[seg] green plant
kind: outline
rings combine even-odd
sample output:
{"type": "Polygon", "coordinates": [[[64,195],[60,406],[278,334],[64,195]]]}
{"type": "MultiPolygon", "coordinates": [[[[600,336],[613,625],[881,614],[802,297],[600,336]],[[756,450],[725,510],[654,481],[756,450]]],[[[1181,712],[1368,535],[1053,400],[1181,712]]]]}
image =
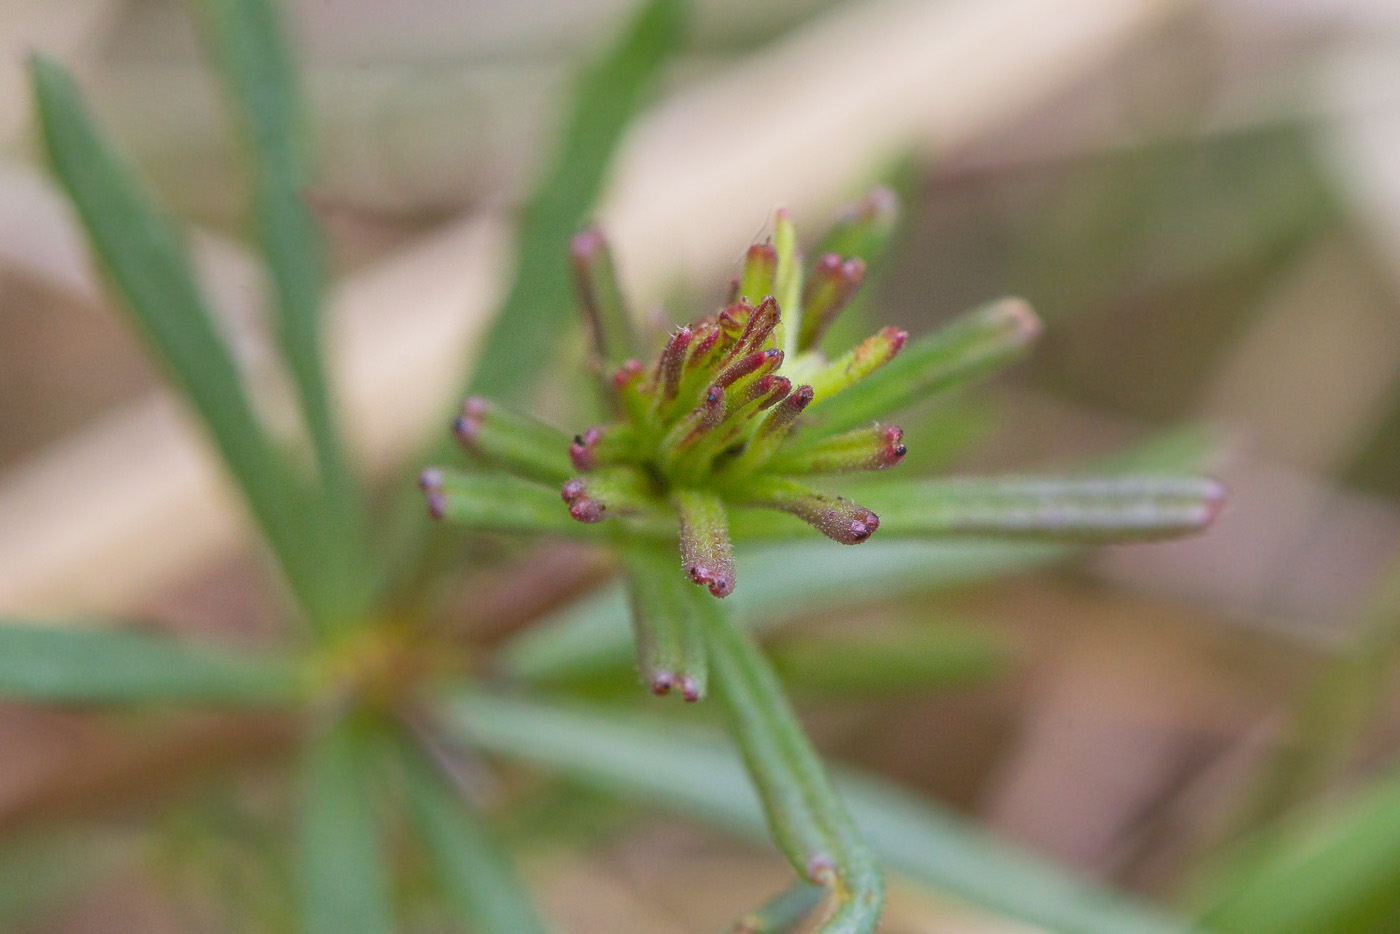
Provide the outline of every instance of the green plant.
{"type": "MultiPolygon", "coordinates": [[[[175,386],[199,415],[257,523],[308,638],[260,653],[145,635],[119,626],[48,628],[6,619],[0,629],[0,694],[37,703],[120,709],[225,709],[273,716],[294,734],[299,819],[294,927],[312,932],[396,930],[408,887],[386,838],[403,823],[434,890],[455,920],[482,931],[523,932],[544,927],[489,831],[437,751],[448,742],[542,764],[614,793],[641,795],[749,836],[767,826],[800,876],[792,891],[755,915],[776,931],[834,895],[826,930],[873,930],[882,897],[877,858],[921,881],[1058,932],[1184,932],[1182,922],[1019,855],[936,808],[865,777],[828,778],[750,630],[820,605],[860,604],[875,590],[915,590],[1037,566],[1070,555],[1081,543],[1191,531],[1209,519],[1220,493],[1209,481],[1158,476],[1189,467],[1195,450],[1145,452],[1129,478],[843,483],[860,508],[784,485],[791,475],[834,467],[887,466],[900,459],[897,436],[858,425],[1016,358],[1036,329],[1023,304],[989,305],[948,330],[910,344],[887,330],[833,370],[815,348],[858,277],[857,255],[874,261],[891,225],[888,199],[865,201],[824,245],[843,262],[820,261],[804,289],[794,231],[783,219],[772,244],[752,250],[739,291],[759,301],[690,332],[695,347],[714,335],[714,358],[649,383],[624,360],[640,351],[596,233],[574,242],[598,359],[595,381],[618,421],[583,435],[570,461],[571,436],[484,402],[472,403],[462,428],[476,454],[524,473],[446,472],[428,482],[434,509],[477,529],[604,539],[618,549],[627,584],[529,628],[496,656],[496,672],[523,691],[616,661],[627,648],[622,601],[631,601],[642,667],[653,690],[674,683],[699,700],[712,670],[745,766],[705,731],[631,717],[613,708],[489,692],[474,680],[471,653],[412,587],[431,565],[421,515],[405,541],[379,541],[380,509],[346,447],[326,385],[319,324],[324,270],[317,228],[301,197],[309,169],[294,68],[270,2],[205,0],[198,7],[251,161],[253,225],[270,278],[280,362],[292,377],[303,432],[291,441],[276,436],[257,410],[185,257],[180,234],[93,124],[70,77],[44,58],[30,64],[46,153],[75,205],[114,293],[175,386]],[[727,372],[740,341],[755,365],[720,388],[769,405],[760,419],[691,405],[727,372]],[[842,555],[830,542],[786,543],[805,529],[749,507],[754,501],[781,505],[848,541],[879,538],[842,555]],[[679,514],[690,574],[725,603],[689,585],[673,554],[679,514]],[[570,506],[561,505],[558,488],[593,466],[570,506]],[[639,377],[615,394],[611,364],[639,377]],[[725,525],[740,546],[732,578],[725,525]],[[990,543],[987,534],[1030,540],[990,543]]],[[[471,391],[518,398],[547,364],[536,335],[561,333],[569,305],[568,238],[583,225],[621,131],[679,40],[684,9],[677,0],[651,0],[607,58],[583,75],[560,147],[523,212],[513,285],[481,352],[471,391]]]]}

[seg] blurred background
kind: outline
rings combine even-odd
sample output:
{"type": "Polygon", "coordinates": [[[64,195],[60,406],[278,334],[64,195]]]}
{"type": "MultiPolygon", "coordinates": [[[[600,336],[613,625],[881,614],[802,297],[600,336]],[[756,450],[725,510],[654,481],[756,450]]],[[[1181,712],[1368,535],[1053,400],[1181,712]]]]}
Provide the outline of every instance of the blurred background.
{"type": "MultiPolygon", "coordinates": [[[[1195,866],[1232,834],[1316,670],[1358,651],[1378,676],[1357,725],[1362,742],[1326,775],[1325,789],[1345,789],[1396,758],[1400,717],[1387,677],[1400,616],[1400,499],[1400,5],[1382,0],[969,0],[852,2],[701,0],[685,57],[628,136],[601,211],[633,291],[677,321],[714,301],[745,247],[784,204],[810,232],[874,181],[891,180],[906,197],[902,230],[865,314],[921,333],[985,298],[1025,295],[1047,321],[1046,335],[1030,363],[907,429],[912,458],[940,471],[1037,469],[1180,427],[1218,439],[1217,473],[1232,489],[1226,514],[1206,537],[1179,543],[1104,549],[1065,568],[802,622],[802,639],[771,645],[822,749],[947,803],[1027,848],[1111,883],[1171,901],[1189,891],[1195,866]],[[830,660],[861,649],[861,671],[830,660]]],[[[193,225],[197,256],[228,330],[255,374],[267,346],[259,274],[247,246],[239,161],[186,5],[172,0],[0,0],[0,611],[57,617],[99,613],[262,639],[279,635],[278,609],[247,546],[248,526],[199,437],[104,298],[68,209],[38,164],[22,63],[37,48],[72,67],[104,125],[173,212],[193,225]]],[[[288,0],[309,90],[320,182],[309,196],[331,237],[336,282],[331,309],[339,392],[361,453],[385,478],[434,426],[501,288],[514,208],[548,152],[571,74],[617,30],[631,7],[624,0],[406,1],[288,0]]],[[[567,810],[507,828],[534,887],[563,931],[708,932],[782,882],[781,860],[693,825],[575,799],[567,810]]],[[[222,931],[177,889],[195,825],[251,834],[244,810],[261,808],[255,760],[278,753],[277,736],[236,736],[251,765],[219,777],[247,792],[236,807],[197,790],[158,805],[133,794],[82,846],[126,854],[78,880],[45,873],[46,898],[10,916],[21,931],[222,931]]],[[[159,757],[130,762],[122,725],[8,706],[0,710],[0,836],[97,801],[94,783],[139,790],[165,767],[159,757]]],[[[885,931],[1027,931],[896,883],[885,931]]],[[[273,416],[286,392],[269,377],[254,387],[273,416]]],[[[254,903],[276,887],[260,876],[234,880],[254,903]]],[[[131,730],[199,734],[189,717],[131,730]]],[[[546,386],[539,410],[569,410],[546,386]]]]}

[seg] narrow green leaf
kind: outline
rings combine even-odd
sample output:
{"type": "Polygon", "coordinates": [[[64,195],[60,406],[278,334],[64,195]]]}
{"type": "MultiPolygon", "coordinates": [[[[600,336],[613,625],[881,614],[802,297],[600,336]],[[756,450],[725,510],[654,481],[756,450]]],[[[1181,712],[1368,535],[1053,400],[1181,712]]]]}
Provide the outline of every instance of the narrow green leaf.
{"type": "Polygon", "coordinates": [[[938,332],[906,344],[892,361],[836,394],[816,399],[804,414],[813,423],[803,434],[813,439],[889,417],[908,404],[990,373],[1022,357],[1040,331],[1039,321],[1024,300],[1004,299],[974,309],[938,332]]]}
{"type": "Polygon", "coordinates": [[[489,466],[509,470],[524,477],[546,483],[561,484],[578,473],[570,460],[570,436],[561,430],[482,398],[473,396],[464,401],[461,414],[453,423],[454,434],[465,450],[489,466]]]}
{"type": "Polygon", "coordinates": [[[293,377],[322,478],[324,505],[305,520],[321,524],[321,547],[338,557],[334,569],[340,576],[335,589],[345,604],[333,612],[342,621],[365,610],[372,577],[364,572],[367,554],[360,494],[329,399],[324,363],[324,342],[321,324],[325,273],[320,234],[304,197],[310,180],[309,139],[297,73],[278,9],[268,0],[198,0],[209,55],[217,64],[251,163],[252,212],[275,296],[280,349],[293,377]]]}
{"type": "Polygon", "coordinates": [[[528,892],[479,816],[424,755],[403,742],[399,757],[408,803],[420,837],[433,864],[440,885],[461,917],[477,934],[541,934],[547,929],[534,909],[528,892]]]}
{"type": "Polygon", "coordinates": [[[419,481],[428,499],[428,508],[432,515],[476,530],[506,532],[545,532],[570,535],[597,535],[596,527],[573,519],[558,490],[507,474],[478,474],[434,469],[425,472],[419,481]]]}
{"type": "MultiPolygon", "coordinates": [[[[985,580],[1046,565],[1070,557],[1074,552],[1067,546],[1009,542],[884,542],[873,540],[856,548],[842,548],[814,538],[806,526],[792,519],[808,540],[788,545],[759,547],[740,551],[736,563],[743,568],[746,584],[725,600],[738,620],[758,630],[813,612],[985,580]]],[[[583,600],[521,632],[502,647],[494,659],[504,675],[517,680],[541,683],[595,675],[626,665],[633,654],[626,601],[621,587],[609,587],[593,598],[583,600]]]]}
{"type": "Polygon", "coordinates": [[[1372,934],[1394,930],[1400,912],[1400,777],[1393,775],[1338,805],[1307,812],[1253,839],[1247,839],[1214,886],[1215,894],[1202,922],[1219,934],[1372,934]]]}
{"type": "Polygon", "coordinates": [[[673,549],[649,543],[629,544],[622,552],[627,595],[637,653],[637,667],[644,685],[659,696],[678,686],[686,701],[697,701],[705,697],[708,681],[707,659],[698,620],[689,591],[694,586],[682,577],[680,561],[673,549]]]}
{"type": "Polygon", "coordinates": [[[729,731],[737,744],[763,804],[768,829],[800,879],[829,888],[832,906],[819,931],[869,934],[875,930],[884,903],[884,886],[878,867],[801,726],[776,677],[750,632],[735,624],[724,607],[701,596],[691,596],[702,616],[704,636],[719,694],[728,715],[729,731]]]}
{"type": "MultiPolygon", "coordinates": [[[[588,705],[550,703],[477,694],[459,694],[447,700],[445,722],[466,744],[558,772],[631,802],[661,805],[756,840],[765,834],[764,815],[740,762],[720,738],[655,718],[620,715],[616,710],[588,705]]],[[[1002,843],[968,821],[882,781],[836,769],[836,785],[875,854],[891,870],[995,912],[1061,934],[1188,934],[1196,929],[1144,903],[1080,879],[1002,843]]]]}
{"type": "Polygon", "coordinates": [[[568,245],[595,202],[621,135],[644,101],[664,63],[679,49],[687,10],[682,0],[648,0],[607,55],[579,77],[567,123],[545,175],[522,211],[512,284],[498,315],[481,346],[467,393],[514,400],[549,361],[548,336],[562,331],[573,308],[568,245]]]}
{"type": "Polygon", "coordinates": [[[728,930],[727,934],[790,934],[798,930],[807,917],[820,903],[825,894],[822,888],[802,882],[798,882],[775,896],[757,909],[745,915],[728,930]]]}
{"type": "Polygon", "coordinates": [[[1009,661],[1007,646],[982,630],[939,627],[930,629],[909,627],[896,632],[844,633],[807,638],[782,639],[767,649],[776,669],[797,691],[838,696],[857,695],[868,696],[961,685],[985,680],[1005,670],[1009,661]]]}
{"type": "Polygon", "coordinates": [[[1176,537],[1201,531],[1213,521],[1223,504],[1224,488],[1216,481],[1202,477],[1151,475],[1095,477],[1017,477],[920,480],[912,483],[869,484],[848,491],[880,516],[879,536],[987,536],[1090,543],[1151,540],[1176,537]]]}
{"type": "Polygon", "coordinates": [[[192,275],[184,246],[176,228],[158,211],[129,168],[106,143],[89,117],[74,81],[57,65],[37,56],[29,64],[45,147],[54,171],[75,204],[98,260],[134,325],[174,382],[200,415],[299,597],[312,613],[322,596],[316,583],[315,555],[308,551],[305,531],[300,523],[311,500],[273,446],[250,406],[237,367],[219,335],[192,275]]]}
{"type": "Polygon", "coordinates": [[[107,629],[84,629],[6,621],[0,625],[0,697],[64,704],[130,704],[175,703],[184,706],[281,706],[294,704],[302,697],[303,681],[296,660],[276,655],[254,655],[206,646],[194,646],[168,637],[107,629]]]}
{"type": "Polygon", "coordinates": [[[570,251],[578,300],[590,327],[596,357],[602,371],[599,376],[606,380],[611,369],[627,360],[641,355],[643,348],[620,284],[609,245],[603,232],[598,227],[589,227],[574,236],[570,243],[570,251]]]}
{"type": "Polygon", "coordinates": [[[391,912],[389,873],[385,863],[370,786],[375,737],[366,726],[349,717],[340,719],[309,742],[303,766],[300,858],[303,929],[307,934],[388,934],[396,929],[391,912]]]}

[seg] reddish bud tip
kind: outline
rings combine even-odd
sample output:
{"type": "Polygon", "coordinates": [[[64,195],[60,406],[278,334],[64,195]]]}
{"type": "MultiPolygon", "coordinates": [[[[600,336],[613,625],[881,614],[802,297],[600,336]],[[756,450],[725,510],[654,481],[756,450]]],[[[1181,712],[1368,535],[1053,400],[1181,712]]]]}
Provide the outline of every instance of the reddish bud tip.
{"type": "Polygon", "coordinates": [[[679,680],[683,698],[688,703],[695,703],[702,699],[704,693],[701,687],[694,678],[688,676],[684,676],[679,680]]]}
{"type": "Polygon", "coordinates": [[[703,564],[692,564],[686,569],[687,575],[692,582],[698,585],[706,586],[712,595],[721,598],[725,597],[733,592],[735,580],[732,568],[716,567],[703,564]]]}
{"type": "Polygon", "coordinates": [[[884,443],[883,453],[884,457],[882,462],[878,464],[878,469],[885,469],[893,466],[900,462],[908,451],[902,441],[903,433],[901,428],[894,426],[887,426],[882,431],[882,436],[884,443]]]}
{"type": "Polygon", "coordinates": [[[569,507],[570,516],[578,521],[589,524],[600,522],[605,518],[605,505],[584,495],[571,503],[569,507]]]}
{"type": "Polygon", "coordinates": [[[585,262],[592,258],[599,251],[606,248],[606,242],[600,229],[595,226],[589,226],[572,237],[569,246],[571,258],[578,262],[585,262]]]}
{"type": "Polygon", "coordinates": [[[443,476],[441,470],[429,468],[425,470],[419,475],[418,483],[419,488],[425,492],[440,489],[442,484],[443,476]]]}
{"type": "Polygon", "coordinates": [[[440,491],[431,491],[427,494],[426,501],[429,516],[435,520],[440,520],[445,516],[447,505],[447,499],[440,491]]]}
{"type": "Polygon", "coordinates": [[[650,690],[654,695],[661,696],[667,695],[676,683],[676,679],[673,673],[666,671],[657,671],[652,676],[648,686],[650,690]]]}
{"type": "Polygon", "coordinates": [[[596,426],[588,429],[581,435],[576,435],[569,449],[569,454],[571,461],[576,469],[585,472],[591,471],[596,465],[596,447],[602,436],[602,429],[596,426]]]}
{"type": "Polygon", "coordinates": [[[641,362],[635,359],[628,359],[612,374],[612,381],[615,388],[621,390],[634,383],[640,376],[643,370],[641,362]]]}

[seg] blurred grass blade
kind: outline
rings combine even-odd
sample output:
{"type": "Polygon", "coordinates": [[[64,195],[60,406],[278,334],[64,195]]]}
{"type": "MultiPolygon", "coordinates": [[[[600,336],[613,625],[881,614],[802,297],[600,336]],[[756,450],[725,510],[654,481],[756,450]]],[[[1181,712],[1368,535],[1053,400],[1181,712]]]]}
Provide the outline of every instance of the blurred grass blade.
{"type": "Polygon", "coordinates": [[[1400,776],[1394,775],[1337,806],[1313,810],[1245,841],[1216,877],[1206,881],[1214,895],[1202,921],[1216,934],[1371,934],[1396,930],[1400,917],[1400,776]]]}
{"type": "Polygon", "coordinates": [[[799,929],[807,917],[820,903],[825,894],[822,888],[799,881],[774,897],[757,909],[745,915],[728,930],[727,934],[792,934],[799,929]]]}
{"type": "Polygon", "coordinates": [[[377,825],[377,816],[370,783],[374,737],[365,726],[348,717],[336,721],[324,733],[309,740],[303,766],[300,856],[302,920],[304,934],[389,934],[396,930],[391,911],[389,874],[377,825]]]}
{"type": "Polygon", "coordinates": [[[1009,662],[1007,646],[989,634],[978,629],[927,628],[910,626],[895,632],[834,633],[823,636],[782,639],[766,649],[776,669],[795,691],[836,696],[879,696],[893,693],[944,688],[982,682],[1005,670],[1009,662]]]}
{"type": "MultiPolygon", "coordinates": [[[[615,709],[462,693],[446,701],[444,721],[464,743],[552,770],[632,802],[661,805],[756,840],[765,837],[763,813],[741,764],[721,738],[655,718],[620,715],[615,709]]],[[[884,782],[837,769],[835,783],[870,846],[886,868],[990,910],[1058,934],[1187,934],[1195,929],[1143,903],[1083,881],[1000,842],[967,821],[884,782]]]]}
{"type": "MultiPolygon", "coordinates": [[[[1043,566],[1074,554],[1070,547],[1016,542],[882,542],[873,540],[851,550],[821,540],[741,550],[736,562],[743,570],[746,584],[725,600],[737,619],[750,627],[766,627],[806,613],[978,581],[1043,566]]],[[[501,648],[494,660],[504,675],[517,680],[543,682],[590,676],[627,664],[632,655],[632,638],[628,628],[628,609],[621,587],[609,587],[597,596],[579,602],[520,633],[501,648]]]]}
{"type": "Polygon", "coordinates": [[[703,632],[720,698],[726,710],[730,734],[736,742],[762,802],[768,829],[800,879],[828,888],[832,907],[818,931],[834,933],[871,934],[877,927],[884,900],[884,883],[874,860],[800,724],[777,679],[751,634],[731,619],[726,608],[700,594],[692,594],[704,622],[703,632]]]}
{"type": "Polygon", "coordinates": [[[532,906],[530,896],[476,813],[421,752],[403,742],[399,759],[408,803],[419,836],[431,860],[443,891],[471,930],[480,934],[541,934],[547,929],[532,906]]]}
{"type": "Polygon", "coordinates": [[[370,576],[364,573],[367,551],[360,494],[330,402],[325,370],[322,307],[325,274],[320,233],[304,199],[310,176],[309,142],[297,72],[277,7],[268,0],[197,0],[210,57],[217,63],[251,162],[253,216],[276,300],[278,336],[282,355],[293,376],[307,430],[316,453],[326,502],[311,520],[324,523],[322,545],[339,553],[340,591],[348,603],[336,616],[349,619],[366,609],[370,576]]]}
{"type": "Polygon", "coordinates": [[[649,543],[627,545],[622,554],[629,608],[637,654],[637,665],[643,684],[655,694],[666,694],[674,687],[679,688],[686,701],[698,701],[706,695],[708,681],[708,666],[702,635],[691,592],[696,588],[679,573],[680,563],[674,549],[649,543]]]}
{"type": "Polygon", "coordinates": [[[864,486],[844,490],[880,516],[879,536],[924,536],[969,535],[1087,543],[1138,541],[1177,537],[1201,531],[1211,523],[1223,505],[1224,489],[1218,482],[1205,477],[1147,475],[1097,477],[1031,477],[940,479],[864,486]]]}
{"type": "Polygon", "coordinates": [[[300,699],[303,685],[299,667],[289,658],[271,655],[252,655],[211,647],[196,647],[168,637],[106,629],[83,629],[7,621],[0,623],[0,697],[63,704],[126,704],[175,703],[185,706],[288,706],[300,699]]]}
{"type": "Polygon", "coordinates": [[[478,353],[468,392],[508,400],[517,398],[549,360],[549,336],[563,333],[574,308],[568,245],[594,205],[621,135],[642,104],[663,65],[680,47],[687,10],[683,0],[648,0],[604,59],[583,72],[574,90],[570,113],[546,173],[522,211],[516,249],[516,265],[509,292],[478,353]]]}
{"type": "Polygon", "coordinates": [[[970,312],[935,333],[907,343],[893,360],[857,383],[836,394],[815,400],[806,413],[813,423],[803,434],[816,438],[888,418],[904,406],[988,374],[1023,357],[1040,331],[1039,320],[1023,300],[1011,298],[989,303],[970,312]]]}
{"type": "Polygon", "coordinates": [[[75,204],[100,264],[135,326],[175,384],[200,415],[299,597],[313,616],[320,597],[315,582],[316,568],[300,518],[306,514],[307,496],[269,440],[247,401],[238,371],[196,286],[179,232],[153,205],[128,167],[102,139],[86,111],[76,84],[58,65],[37,56],[29,63],[45,148],[54,171],[75,204]]]}

